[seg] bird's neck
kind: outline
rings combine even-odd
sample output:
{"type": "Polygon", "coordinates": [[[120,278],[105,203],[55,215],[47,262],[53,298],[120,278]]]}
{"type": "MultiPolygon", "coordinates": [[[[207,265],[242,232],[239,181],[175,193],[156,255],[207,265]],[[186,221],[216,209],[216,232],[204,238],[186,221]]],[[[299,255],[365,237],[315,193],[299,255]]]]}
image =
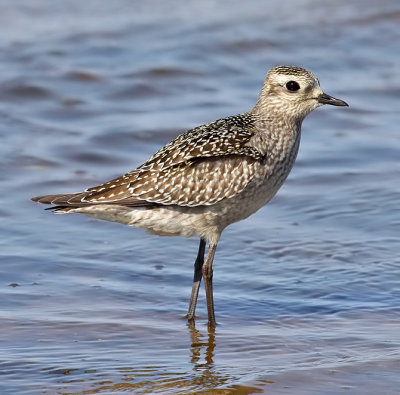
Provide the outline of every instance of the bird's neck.
{"type": "Polygon", "coordinates": [[[292,107],[288,107],[284,106],[281,100],[275,100],[272,98],[267,99],[262,99],[260,94],[260,97],[254,107],[251,111],[251,113],[261,120],[273,120],[274,122],[287,125],[288,128],[292,128],[293,126],[297,125],[301,126],[301,124],[307,114],[304,114],[296,108],[292,107]]]}
{"type": "Polygon", "coordinates": [[[301,130],[301,125],[304,118],[297,115],[293,115],[289,112],[284,112],[280,106],[273,105],[273,103],[268,104],[264,103],[262,105],[258,102],[254,108],[250,112],[255,120],[257,132],[262,134],[268,137],[273,138],[284,135],[296,140],[301,130]]]}

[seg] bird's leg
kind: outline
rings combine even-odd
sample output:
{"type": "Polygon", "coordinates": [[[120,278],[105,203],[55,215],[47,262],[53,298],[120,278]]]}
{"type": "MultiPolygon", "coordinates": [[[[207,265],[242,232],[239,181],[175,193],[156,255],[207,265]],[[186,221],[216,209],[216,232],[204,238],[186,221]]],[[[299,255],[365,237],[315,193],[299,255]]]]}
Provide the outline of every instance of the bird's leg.
{"type": "Polygon", "coordinates": [[[189,306],[187,317],[189,321],[192,321],[194,318],[197,301],[200,286],[202,275],[202,268],[204,261],[205,248],[206,242],[204,239],[200,239],[198,254],[194,266],[194,276],[193,280],[192,291],[189,306]]]}
{"type": "Polygon", "coordinates": [[[217,243],[210,243],[205,262],[202,268],[202,272],[204,279],[206,294],[207,305],[208,315],[208,326],[213,328],[216,324],[215,318],[213,296],[213,288],[212,281],[213,273],[212,266],[215,253],[217,245],[217,243]]]}

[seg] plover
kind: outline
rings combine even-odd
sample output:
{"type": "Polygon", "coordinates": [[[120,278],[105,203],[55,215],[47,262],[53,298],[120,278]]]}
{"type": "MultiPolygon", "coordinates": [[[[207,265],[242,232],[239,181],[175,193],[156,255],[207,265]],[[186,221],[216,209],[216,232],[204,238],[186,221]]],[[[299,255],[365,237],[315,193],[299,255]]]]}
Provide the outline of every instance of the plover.
{"type": "Polygon", "coordinates": [[[190,130],[180,135],[153,155],[149,160],[136,169],[120,177],[78,193],[57,194],[34,197],[33,201],[51,205],[56,214],[79,213],[100,219],[117,222],[146,229],[151,233],[158,235],[200,236],[200,245],[194,267],[194,276],[187,317],[190,322],[194,319],[197,300],[201,279],[204,278],[209,326],[214,327],[216,323],[214,309],[212,281],[213,273],[212,267],[215,251],[222,232],[228,225],[246,218],[270,201],[286,179],[294,163],[299,148],[301,125],[307,115],[321,105],[348,106],[345,102],[325,94],[320,88],[318,79],[310,72],[300,67],[292,66],[278,66],[269,70],[255,106],[248,112],[218,120],[190,130]],[[206,243],[210,244],[204,260],[206,243]]]}

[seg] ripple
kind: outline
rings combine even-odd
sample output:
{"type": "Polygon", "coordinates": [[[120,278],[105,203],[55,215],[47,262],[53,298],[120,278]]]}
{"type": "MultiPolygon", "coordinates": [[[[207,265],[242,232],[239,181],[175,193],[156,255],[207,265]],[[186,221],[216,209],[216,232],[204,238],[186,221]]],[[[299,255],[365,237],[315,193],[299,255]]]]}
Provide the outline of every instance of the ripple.
{"type": "Polygon", "coordinates": [[[399,386],[399,252],[400,212],[398,106],[399,87],[398,3],[337,0],[331,3],[300,0],[295,13],[289,0],[238,2],[233,8],[215,0],[187,1],[184,8],[177,0],[165,2],[86,2],[71,0],[66,7],[59,2],[19,0],[2,8],[0,22],[6,34],[1,37],[0,179],[0,279],[2,345],[0,349],[1,393],[93,393],[97,392],[168,393],[250,393],[299,394],[351,392],[397,394],[399,386]],[[254,215],[224,230],[214,262],[214,288],[218,325],[215,331],[208,331],[204,290],[201,286],[195,327],[185,321],[198,239],[154,237],[138,229],[76,215],[54,215],[28,199],[34,195],[81,190],[129,170],[185,129],[251,108],[255,102],[267,68],[284,63],[302,65],[316,72],[325,91],[349,101],[351,107],[347,111],[331,108],[317,109],[305,122],[299,158],[287,182],[273,201],[254,215]]]}
{"type": "Polygon", "coordinates": [[[73,71],[69,71],[69,72],[65,74],[65,78],[68,80],[79,82],[87,83],[100,81],[102,78],[101,76],[93,72],[80,70],[75,70],[73,71]]]}
{"type": "Polygon", "coordinates": [[[177,67],[170,67],[164,66],[166,67],[156,67],[150,68],[143,70],[125,74],[121,77],[128,78],[134,78],[139,77],[144,79],[161,78],[180,78],[203,77],[204,73],[194,70],[185,69],[177,67]]]}
{"type": "Polygon", "coordinates": [[[4,100],[40,100],[50,99],[54,96],[51,91],[45,88],[27,83],[22,81],[20,82],[16,82],[5,85],[2,86],[0,97],[4,100]]]}

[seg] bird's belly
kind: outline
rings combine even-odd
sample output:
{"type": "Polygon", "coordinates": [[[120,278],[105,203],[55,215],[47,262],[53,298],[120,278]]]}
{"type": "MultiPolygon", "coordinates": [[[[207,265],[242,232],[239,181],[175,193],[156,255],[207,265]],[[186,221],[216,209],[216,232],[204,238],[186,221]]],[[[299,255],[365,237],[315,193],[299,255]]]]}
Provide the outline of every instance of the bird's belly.
{"type": "Polygon", "coordinates": [[[243,219],[247,217],[256,211],[272,198],[273,194],[270,189],[267,194],[261,195],[261,190],[257,190],[256,194],[249,191],[242,196],[224,200],[214,205],[209,206],[191,207],[185,207],[171,206],[148,208],[133,208],[116,205],[96,205],[68,210],[68,212],[80,213],[95,218],[115,222],[146,229],[150,233],[165,236],[181,236],[190,237],[196,235],[211,241],[217,242],[222,231],[228,225],[243,219]],[[247,194],[250,200],[247,199],[247,194]]]}
{"type": "Polygon", "coordinates": [[[138,208],[134,208],[117,205],[94,205],[85,207],[67,210],[70,213],[80,213],[95,218],[115,222],[146,229],[150,233],[165,236],[183,236],[188,237],[198,235],[209,240],[215,239],[217,241],[219,237],[219,228],[217,224],[219,220],[219,216],[212,207],[207,206],[195,207],[163,206],[148,208],[142,207],[138,208]]]}

